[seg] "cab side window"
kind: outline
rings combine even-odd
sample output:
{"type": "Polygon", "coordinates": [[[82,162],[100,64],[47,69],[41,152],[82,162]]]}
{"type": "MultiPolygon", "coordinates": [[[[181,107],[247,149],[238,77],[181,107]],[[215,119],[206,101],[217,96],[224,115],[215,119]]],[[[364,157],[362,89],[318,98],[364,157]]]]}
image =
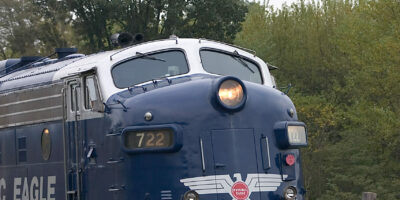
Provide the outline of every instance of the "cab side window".
{"type": "Polygon", "coordinates": [[[85,88],[84,93],[84,103],[85,109],[89,110],[93,109],[95,102],[98,101],[98,93],[95,78],[93,75],[88,76],[84,77],[84,84],[85,88]]]}
{"type": "Polygon", "coordinates": [[[69,94],[70,98],[70,108],[72,112],[79,111],[79,105],[77,103],[78,97],[78,93],[77,88],[78,90],[78,85],[77,83],[74,83],[70,84],[70,96],[69,94]]]}
{"type": "Polygon", "coordinates": [[[103,112],[104,110],[103,104],[101,98],[100,91],[98,85],[98,80],[95,74],[91,73],[86,75],[82,76],[82,81],[84,89],[83,90],[83,104],[84,110],[88,111],[99,112],[103,112]]]}
{"type": "Polygon", "coordinates": [[[70,77],[67,79],[65,79],[65,88],[66,94],[65,98],[67,105],[68,110],[67,115],[67,121],[73,121],[80,120],[97,118],[102,117],[105,110],[104,104],[103,104],[97,77],[93,71],[91,71],[82,74],[70,77]]]}

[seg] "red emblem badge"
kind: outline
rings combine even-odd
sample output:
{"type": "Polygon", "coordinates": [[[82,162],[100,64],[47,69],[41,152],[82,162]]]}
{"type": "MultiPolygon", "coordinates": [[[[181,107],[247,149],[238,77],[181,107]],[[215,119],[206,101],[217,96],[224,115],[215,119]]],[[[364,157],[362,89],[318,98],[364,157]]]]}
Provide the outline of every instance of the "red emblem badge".
{"type": "Polygon", "coordinates": [[[234,184],[231,189],[231,192],[234,198],[238,200],[246,200],[248,198],[249,194],[249,189],[247,185],[243,182],[239,181],[234,184]]]}

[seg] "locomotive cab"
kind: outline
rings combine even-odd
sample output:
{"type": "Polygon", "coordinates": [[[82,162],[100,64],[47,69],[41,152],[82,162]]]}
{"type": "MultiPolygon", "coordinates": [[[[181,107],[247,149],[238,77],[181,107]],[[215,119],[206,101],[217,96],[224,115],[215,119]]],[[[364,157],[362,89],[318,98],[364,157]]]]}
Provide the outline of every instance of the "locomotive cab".
{"type": "Polygon", "coordinates": [[[223,199],[227,198],[240,199],[302,199],[304,192],[301,179],[299,147],[306,145],[306,133],[305,124],[298,122],[294,106],[286,95],[275,89],[266,64],[254,55],[235,47],[205,40],[178,39],[174,40],[161,41],[155,45],[149,44],[144,48],[145,44],[116,52],[110,56],[110,61],[107,67],[98,66],[100,85],[106,97],[105,107],[111,117],[111,124],[116,124],[121,133],[121,141],[112,145],[122,145],[123,153],[115,153],[113,161],[123,163],[121,169],[125,177],[116,177],[115,189],[119,195],[134,196],[138,198],[177,198],[223,199]],[[128,187],[122,191],[123,186],[128,187]]]}

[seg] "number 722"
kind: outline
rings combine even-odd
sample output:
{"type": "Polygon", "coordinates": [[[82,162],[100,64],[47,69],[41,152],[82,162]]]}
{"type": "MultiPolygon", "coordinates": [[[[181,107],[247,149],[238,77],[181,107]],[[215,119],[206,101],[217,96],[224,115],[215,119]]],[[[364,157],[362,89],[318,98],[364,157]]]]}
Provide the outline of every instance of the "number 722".
{"type": "Polygon", "coordinates": [[[164,134],[160,132],[158,133],[151,133],[153,132],[147,133],[145,133],[141,132],[143,133],[136,133],[136,137],[139,137],[138,146],[136,146],[140,148],[143,147],[160,147],[165,146],[165,139],[166,139],[164,134]]]}

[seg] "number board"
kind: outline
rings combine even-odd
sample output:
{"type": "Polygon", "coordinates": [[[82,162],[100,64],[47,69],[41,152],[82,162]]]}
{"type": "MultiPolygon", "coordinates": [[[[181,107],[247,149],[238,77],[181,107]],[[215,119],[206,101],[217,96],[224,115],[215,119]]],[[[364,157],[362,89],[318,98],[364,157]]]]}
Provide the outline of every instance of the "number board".
{"type": "Polygon", "coordinates": [[[137,149],[158,148],[164,148],[172,146],[174,144],[173,137],[173,131],[168,129],[161,129],[163,130],[158,130],[130,131],[125,134],[125,140],[124,138],[125,147],[129,149],[137,149]]]}

